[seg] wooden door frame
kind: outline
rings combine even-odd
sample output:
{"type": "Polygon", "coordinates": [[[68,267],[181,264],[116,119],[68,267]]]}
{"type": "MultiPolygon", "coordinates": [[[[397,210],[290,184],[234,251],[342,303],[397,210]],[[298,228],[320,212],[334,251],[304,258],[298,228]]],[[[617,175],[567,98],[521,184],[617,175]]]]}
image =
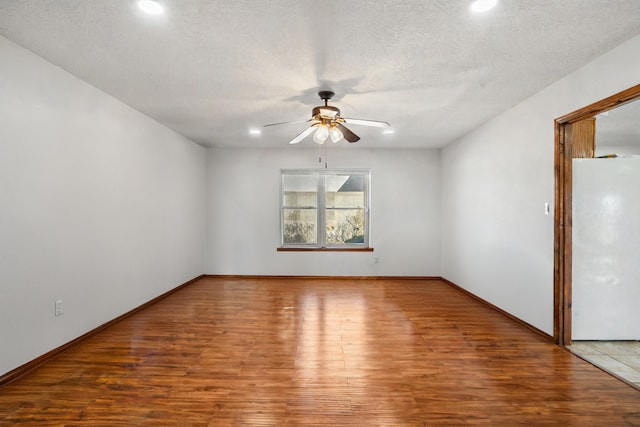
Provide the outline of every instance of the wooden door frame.
{"type": "Polygon", "coordinates": [[[588,151],[595,147],[577,146],[575,136],[576,132],[571,132],[571,127],[580,122],[595,118],[595,116],[640,98],[640,83],[630,88],[556,119],[555,124],[554,166],[555,172],[554,247],[554,341],[560,345],[569,345],[571,341],[571,323],[572,289],[571,275],[572,267],[572,159],[579,157],[590,157],[588,151]]]}

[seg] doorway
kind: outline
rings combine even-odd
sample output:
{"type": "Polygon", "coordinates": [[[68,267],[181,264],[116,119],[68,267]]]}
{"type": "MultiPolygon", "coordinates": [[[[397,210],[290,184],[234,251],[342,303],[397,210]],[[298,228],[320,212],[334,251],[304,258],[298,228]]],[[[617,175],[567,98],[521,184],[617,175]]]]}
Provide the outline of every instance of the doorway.
{"type": "Polygon", "coordinates": [[[571,113],[555,120],[555,190],[554,235],[554,339],[557,344],[566,346],[571,344],[572,330],[571,320],[572,316],[572,196],[573,192],[572,177],[572,162],[574,158],[592,158],[595,154],[595,116],[640,98],[640,84],[571,113]]]}

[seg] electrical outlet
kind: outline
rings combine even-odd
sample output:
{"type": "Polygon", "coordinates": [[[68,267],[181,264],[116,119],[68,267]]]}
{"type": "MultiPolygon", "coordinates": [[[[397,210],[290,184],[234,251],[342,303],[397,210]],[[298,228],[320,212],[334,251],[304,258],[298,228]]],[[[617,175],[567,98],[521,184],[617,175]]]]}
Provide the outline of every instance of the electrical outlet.
{"type": "Polygon", "coordinates": [[[59,316],[63,314],[63,301],[62,299],[55,301],[55,316],[59,316]]]}
{"type": "Polygon", "coordinates": [[[374,256],[374,260],[372,261],[376,264],[379,263],[380,260],[378,256],[374,256]]]}

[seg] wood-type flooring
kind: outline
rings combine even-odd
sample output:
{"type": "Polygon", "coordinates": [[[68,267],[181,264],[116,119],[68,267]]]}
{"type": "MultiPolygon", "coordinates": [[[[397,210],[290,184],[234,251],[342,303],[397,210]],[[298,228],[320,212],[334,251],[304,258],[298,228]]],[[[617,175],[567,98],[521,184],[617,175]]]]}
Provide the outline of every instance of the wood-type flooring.
{"type": "Polygon", "coordinates": [[[0,388],[0,425],[71,425],[111,426],[130,425],[176,426],[327,426],[553,425],[598,426],[640,425],[640,392],[512,320],[439,280],[296,279],[292,278],[238,279],[204,278],[69,349],[27,375],[0,388]]]}

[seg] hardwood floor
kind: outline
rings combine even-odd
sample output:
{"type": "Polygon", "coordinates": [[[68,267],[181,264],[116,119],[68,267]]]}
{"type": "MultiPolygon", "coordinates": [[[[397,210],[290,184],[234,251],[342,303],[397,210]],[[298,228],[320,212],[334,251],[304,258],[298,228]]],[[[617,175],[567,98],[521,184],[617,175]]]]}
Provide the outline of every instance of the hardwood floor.
{"type": "Polygon", "coordinates": [[[566,425],[597,426],[640,425],[640,392],[448,285],[436,280],[250,279],[205,278],[66,351],[28,375],[0,388],[0,425],[191,425],[216,426],[237,425],[428,426],[451,425],[566,425]]]}

